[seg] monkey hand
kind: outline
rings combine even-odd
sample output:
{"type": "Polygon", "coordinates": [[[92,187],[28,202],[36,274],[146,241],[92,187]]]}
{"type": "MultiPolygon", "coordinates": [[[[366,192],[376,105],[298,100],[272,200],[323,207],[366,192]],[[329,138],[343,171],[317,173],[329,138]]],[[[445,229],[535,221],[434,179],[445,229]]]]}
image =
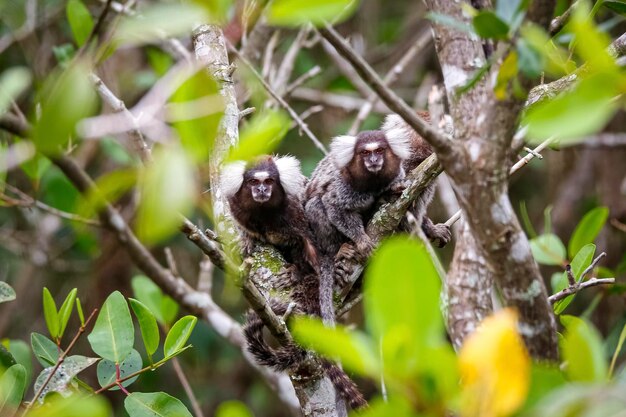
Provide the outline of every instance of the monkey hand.
{"type": "Polygon", "coordinates": [[[439,223],[432,226],[427,234],[429,238],[438,248],[442,248],[450,242],[452,236],[450,227],[443,223],[439,223]]]}
{"type": "Polygon", "coordinates": [[[353,271],[353,264],[362,262],[353,244],[348,243],[344,243],[340,248],[335,258],[335,268],[334,277],[335,283],[341,287],[344,287],[349,281],[353,271]]]}
{"type": "Polygon", "coordinates": [[[410,185],[409,181],[405,179],[401,180],[394,181],[389,187],[388,192],[391,196],[392,195],[398,196],[403,193],[406,188],[410,185]]]}
{"type": "Polygon", "coordinates": [[[365,233],[356,243],[356,248],[357,256],[363,261],[367,259],[372,253],[376,246],[375,242],[365,233]]]}
{"type": "Polygon", "coordinates": [[[272,287],[277,290],[292,288],[295,283],[297,279],[296,273],[297,269],[295,265],[291,264],[287,264],[272,278],[274,278],[271,282],[272,287]]]}

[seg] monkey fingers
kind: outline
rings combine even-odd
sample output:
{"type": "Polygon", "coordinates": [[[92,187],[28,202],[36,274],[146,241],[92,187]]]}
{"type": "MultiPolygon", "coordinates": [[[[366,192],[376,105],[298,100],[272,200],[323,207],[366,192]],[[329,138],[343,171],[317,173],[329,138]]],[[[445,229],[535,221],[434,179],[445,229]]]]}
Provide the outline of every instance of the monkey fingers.
{"type": "Polygon", "coordinates": [[[443,223],[432,225],[427,234],[428,236],[438,248],[442,248],[448,244],[452,236],[450,227],[443,223]]]}

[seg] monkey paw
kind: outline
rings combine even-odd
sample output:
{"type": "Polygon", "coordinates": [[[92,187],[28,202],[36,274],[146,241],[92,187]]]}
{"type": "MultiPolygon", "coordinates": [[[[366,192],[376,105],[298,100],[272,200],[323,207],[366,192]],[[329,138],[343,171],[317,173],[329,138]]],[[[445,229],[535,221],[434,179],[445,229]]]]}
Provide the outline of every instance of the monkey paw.
{"type": "Polygon", "coordinates": [[[295,265],[291,264],[284,267],[277,273],[272,281],[272,284],[275,289],[284,289],[292,287],[294,282],[296,281],[296,273],[297,269],[295,265]]]}
{"type": "Polygon", "coordinates": [[[430,239],[438,248],[442,248],[450,242],[452,236],[450,227],[443,223],[439,223],[432,226],[432,227],[427,234],[430,239]]]}
{"type": "Polygon", "coordinates": [[[335,258],[335,268],[334,277],[335,283],[342,287],[347,284],[353,271],[353,267],[354,263],[360,263],[361,259],[355,247],[351,244],[346,243],[342,245],[335,258]]]}

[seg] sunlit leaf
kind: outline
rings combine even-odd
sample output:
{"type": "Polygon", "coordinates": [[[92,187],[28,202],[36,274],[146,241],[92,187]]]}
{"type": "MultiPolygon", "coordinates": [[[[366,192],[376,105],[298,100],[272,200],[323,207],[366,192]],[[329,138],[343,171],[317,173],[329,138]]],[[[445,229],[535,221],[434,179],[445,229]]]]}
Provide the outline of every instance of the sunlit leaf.
{"type": "Polygon", "coordinates": [[[245,404],[239,401],[231,401],[223,401],[217,408],[215,415],[215,417],[253,417],[253,415],[250,411],[245,404]]]}
{"type": "Polygon", "coordinates": [[[353,414],[362,417],[422,417],[424,414],[416,412],[413,406],[408,402],[407,398],[400,396],[391,396],[387,401],[380,398],[376,398],[371,402],[367,408],[363,410],[359,410],[358,414],[353,414]]]}
{"type": "Polygon", "coordinates": [[[250,160],[257,156],[271,153],[278,146],[290,127],[290,119],[283,112],[275,111],[265,111],[253,117],[251,121],[241,130],[239,144],[230,153],[226,161],[250,160]]]}
{"type": "Polygon", "coordinates": [[[139,301],[131,298],[129,298],[130,305],[138,320],[145,348],[149,356],[153,355],[156,351],[158,347],[160,338],[159,331],[156,319],[148,307],[139,301]]]}
{"type": "Polygon", "coordinates": [[[533,363],[531,370],[531,380],[529,392],[525,403],[523,407],[522,411],[532,408],[534,406],[540,401],[551,391],[566,383],[565,377],[563,373],[556,364],[540,363],[533,363]]]}
{"type": "Polygon", "coordinates": [[[159,149],[154,154],[154,159],[152,164],[146,168],[140,182],[141,188],[141,199],[139,204],[136,225],[137,234],[144,241],[151,244],[158,243],[176,232],[181,222],[180,214],[187,214],[191,209],[196,193],[195,173],[191,162],[181,148],[174,146],[159,149]]]}
{"type": "Polygon", "coordinates": [[[59,335],[59,318],[57,309],[56,304],[49,290],[45,286],[43,289],[43,303],[44,315],[48,330],[50,334],[53,339],[57,339],[59,335]]]}
{"type": "Polygon", "coordinates": [[[168,296],[164,294],[158,286],[151,280],[147,276],[139,275],[132,278],[131,284],[135,297],[148,308],[161,324],[168,325],[172,323],[176,316],[178,311],[178,304],[168,296]]]}
{"type": "Polygon", "coordinates": [[[512,309],[504,309],[484,320],[476,331],[466,339],[459,355],[459,363],[463,388],[462,416],[499,417],[511,415],[524,403],[529,389],[531,360],[522,339],[517,330],[517,315],[512,309]]]}
{"type": "Polygon", "coordinates": [[[206,21],[207,15],[205,9],[193,3],[186,2],[173,4],[162,3],[154,5],[150,5],[144,9],[140,15],[124,17],[120,23],[115,33],[114,42],[121,44],[141,45],[180,35],[189,35],[198,23],[206,21]]]}
{"type": "MultiPolygon", "coordinates": [[[[97,370],[97,379],[101,387],[105,387],[116,381],[117,374],[116,365],[114,362],[104,359],[98,363],[97,370]]],[[[119,365],[120,371],[120,380],[142,369],[143,363],[141,356],[134,348],[128,357],[119,365]]],[[[131,385],[140,376],[139,375],[126,380],[121,383],[124,387],[131,385]]],[[[119,386],[114,386],[109,390],[119,390],[119,386]]]]}
{"type": "Polygon", "coordinates": [[[100,176],[96,182],[96,188],[88,193],[86,197],[77,201],[76,212],[82,216],[88,218],[92,217],[104,207],[107,201],[114,203],[133,187],[137,180],[137,172],[133,169],[119,169],[100,176]]]}
{"type": "Polygon", "coordinates": [[[127,303],[123,296],[119,291],[115,291],[107,298],[100,311],[98,317],[91,333],[89,334],[88,339],[93,351],[102,357],[116,363],[121,363],[132,351],[134,340],[134,328],[127,303]]]}
{"type": "Polygon", "coordinates": [[[17,364],[10,367],[0,378],[0,415],[4,417],[11,417],[15,415],[21,403],[26,386],[26,370],[21,364],[17,364]]]}
{"type": "Polygon", "coordinates": [[[563,359],[566,361],[566,373],[571,381],[590,382],[598,382],[605,381],[608,371],[600,334],[592,325],[583,320],[573,316],[561,316],[561,321],[566,329],[564,336],[561,340],[560,346],[563,359]]]}
{"type": "Polygon", "coordinates": [[[181,318],[171,328],[166,337],[164,344],[164,357],[169,357],[174,355],[184,347],[192,332],[197,322],[197,317],[188,315],[181,318]]]}
{"type": "Polygon", "coordinates": [[[109,405],[103,396],[81,396],[75,394],[67,398],[59,396],[50,399],[46,399],[45,407],[35,407],[28,412],[28,417],[109,417],[113,415],[109,405]]]}
{"type": "Polygon", "coordinates": [[[600,232],[606,221],[608,219],[609,211],[607,207],[597,207],[586,213],[576,227],[568,244],[568,250],[570,257],[575,254],[585,245],[593,242],[600,232]]]}
{"type": "Polygon", "coordinates": [[[197,163],[205,162],[213,149],[213,145],[224,109],[224,101],[219,92],[217,82],[203,69],[196,73],[182,84],[172,97],[168,112],[174,127],[178,133],[183,147],[191,159],[197,163]]]}
{"type": "MultiPolygon", "coordinates": [[[[79,355],[74,355],[66,358],[60,366],[59,366],[41,392],[39,401],[43,402],[45,395],[50,392],[66,393],[70,388],[70,383],[74,377],[87,368],[97,362],[100,358],[90,358],[79,355]]],[[[54,365],[43,370],[36,379],[33,389],[38,392],[47,380],[54,369],[54,365]]]]}
{"type": "Polygon", "coordinates": [[[518,65],[518,57],[517,52],[513,51],[507,55],[502,64],[498,73],[496,84],[494,91],[495,95],[500,100],[505,100],[508,96],[508,89],[511,82],[513,80],[517,77],[518,65]]]}
{"type": "Polygon", "coordinates": [[[610,37],[605,33],[601,32],[593,22],[587,2],[578,2],[569,20],[568,28],[575,36],[574,46],[578,55],[585,61],[590,70],[612,74],[618,74],[618,69],[615,60],[609,54],[607,49],[610,43],[610,37]]]}
{"type": "Polygon", "coordinates": [[[33,141],[39,150],[46,154],[54,154],[60,152],[60,146],[66,144],[73,134],[77,122],[93,113],[96,103],[96,93],[88,77],[89,68],[81,63],[75,63],[66,70],[59,74],[55,73],[48,78],[40,95],[41,103],[41,114],[34,126],[32,137],[33,141]]]}
{"type": "Polygon", "coordinates": [[[345,368],[357,373],[374,377],[378,374],[380,365],[372,347],[364,335],[357,332],[350,332],[340,325],[333,329],[324,326],[321,321],[305,317],[297,317],[293,326],[292,333],[295,339],[301,344],[332,359],[339,359],[345,368]]]}
{"type": "Polygon", "coordinates": [[[77,289],[75,287],[68,295],[64,301],[59,311],[58,318],[59,316],[59,339],[63,336],[65,330],[73,309],[77,293],[77,289]]]}
{"type": "Polygon", "coordinates": [[[339,23],[351,16],[359,5],[359,1],[355,0],[319,0],[315,1],[285,0],[274,0],[269,5],[267,11],[267,16],[270,24],[282,26],[299,26],[310,22],[319,26],[324,25],[327,20],[333,23],[339,23]]]}
{"type": "Polygon", "coordinates": [[[543,68],[547,74],[557,77],[573,72],[577,67],[576,63],[570,58],[570,53],[566,50],[555,43],[544,29],[535,24],[526,23],[521,29],[522,38],[528,46],[541,54],[543,63],[543,68]]]}
{"type": "Polygon", "coordinates": [[[14,358],[17,363],[23,366],[26,372],[26,384],[28,385],[32,376],[33,368],[31,353],[31,351],[27,343],[21,340],[14,340],[12,339],[7,341],[9,351],[14,358]]]}
{"type": "Polygon", "coordinates": [[[75,40],[78,46],[82,46],[87,40],[94,26],[94,23],[90,13],[86,6],[79,0],[69,0],[66,7],[66,14],[75,40]]]}
{"type": "Polygon", "coordinates": [[[15,300],[16,296],[16,294],[14,290],[10,285],[3,281],[0,281],[0,303],[2,303],[10,301],[15,300]]]}
{"type": "Polygon", "coordinates": [[[473,18],[472,23],[477,34],[481,37],[487,39],[507,39],[509,28],[506,22],[502,21],[493,11],[484,10],[481,11],[473,18]]]}
{"type": "MultiPolygon", "coordinates": [[[[578,281],[582,273],[592,262],[595,252],[596,246],[593,244],[587,244],[578,251],[571,262],[572,274],[577,282],[578,281]]],[[[575,294],[556,302],[553,307],[555,314],[561,314],[574,298],[575,294]]],[[[555,293],[569,286],[569,282],[566,273],[564,272],[558,276],[561,278],[555,283],[553,283],[553,290],[555,293]]]]}
{"type": "Polygon", "coordinates": [[[83,311],[80,299],[78,298],[76,298],[76,303],[77,313],[78,313],[81,325],[82,326],[86,325],[85,324],[85,320],[83,311]]]}
{"type": "Polygon", "coordinates": [[[182,417],[192,417],[192,415],[180,400],[162,392],[150,393],[144,393],[134,392],[125,398],[124,405],[125,409],[131,417],[152,417],[159,416],[182,417]]]}
{"type": "Polygon", "coordinates": [[[0,76],[0,115],[6,112],[11,104],[12,101],[16,99],[27,89],[31,82],[32,76],[30,70],[25,67],[12,67],[3,72],[0,76]]]}
{"type": "Polygon", "coordinates": [[[174,62],[174,61],[171,55],[155,47],[147,47],[146,51],[148,62],[155,73],[160,77],[164,75],[170,69],[174,62]]]}
{"type": "Polygon", "coordinates": [[[31,345],[33,352],[35,356],[42,366],[47,367],[51,366],[55,364],[58,358],[59,354],[59,350],[56,344],[45,336],[35,332],[31,333],[31,345]]]}
{"type": "Polygon", "coordinates": [[[38,188],[40,180],[46,171],[51,165],[51,161],[49,159],[39,152],[36,152],[34,156],[21,164],[20,166],[26,175],[34,182],[35,188],[38,188]]]}
{"type": "Polygon", "coordinates": [[[566,260],[567,255],[565,247],[557,235],[549,233],[547,234],[543,234],[530,240],[531,249],[533,256],[538,263],[549,265],[562,265],[566,260]]]}

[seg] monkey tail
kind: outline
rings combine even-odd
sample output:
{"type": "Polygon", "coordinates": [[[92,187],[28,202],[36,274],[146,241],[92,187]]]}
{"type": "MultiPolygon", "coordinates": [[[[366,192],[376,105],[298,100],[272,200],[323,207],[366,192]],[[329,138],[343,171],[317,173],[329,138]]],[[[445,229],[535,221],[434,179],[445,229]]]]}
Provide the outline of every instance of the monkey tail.
{"type": "MultiPolygon", "coordinates": [[[[247,349],[254,357],[259,364],[270,367],[280,372],[296,368],[306,357],[306,353],[303,349],[292,343],[285,346],[274,348],[268,345],[263,336],[263,330],[264,324],[260,317],[254,312],[249,312],[246,318],[246,322],[243,327],[243,331],[247,342],[247,349]]],[[[272,307],[273,311],[278,315],[286,313],[287,305],[275,303],[272,307]]]]}
{"type": "Polygon", "coordinates": [[[320,314],[324,325],[328,327],[334,327],[335,323],[334,292],[334,262],[332,258],[324,257],[321,263],[321,271],[319,283],[319,292],[320,314]]]}
{"type": "Polygon", "coordinates": [[[369,405],[368,404],[364,397],[350,377],[337,365],[328,360],[324,359],[322,361],[322,366],[335,388],[348,403],[351,408],[355,410],[365,408],[369,405]]]}

